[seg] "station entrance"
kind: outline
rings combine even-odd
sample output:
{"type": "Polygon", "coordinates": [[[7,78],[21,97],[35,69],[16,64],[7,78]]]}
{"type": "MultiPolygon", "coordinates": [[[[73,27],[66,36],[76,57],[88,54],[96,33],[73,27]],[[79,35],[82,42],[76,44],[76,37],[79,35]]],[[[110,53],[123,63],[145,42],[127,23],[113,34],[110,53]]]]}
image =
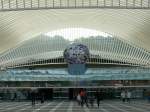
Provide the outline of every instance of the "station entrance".
{"type": "MultiPolygon", "coordinates": [[[[123,90],[127,90],[132,92],[132,98],[137,99],[143,99],[149,92],[150,88],[146,87],[121,87],[117,88],[111,87],[103,87],[101,88],[93,87],[75,88],[59,87],[61,88],[38,88],[34,89],[35,93],[36,93],[36,99],[39,100],[40,100],[41,96],[43,96],[45,100],[49,101],[50,100],[58,100],[62,99],[63,100],[76,100],[76,97],[81,90],[87,91],[86,92],[88,97],[92,97],[91,96],[95,97],[97,91],[100,91],[103,99],[109,100],[110,99],[120,99],[121,91],[123,90]]],[[[17,101],[26,100],[30,100],[31,98],[31,89],[33,89],[34,88],[8,88],[2,89],[1,87],[0,92],[0,100],[10,100],[17,101]]]]}
{"type": "Polygon", "coordinates": [[[0,100],[17,100],[15,101],[24,100],[30,100],[31,98],[31,91],[33,88],[36,93],[37,99],[37,100],[41,98],[41,95],[43,95],[45,100],[56,100],[60,99],[71,100],[75,100],[77,95],[81,90],[85,90],[88,96],[94,96],[97,91],[99,90],[102,94],[103,99],[119,99],[122,90],[127,90],[132,92],[132,98],[143,98],[149,94],[150,90],[150,81],[144,80],[123,81],[118,80],[118,81],[113,80],[111,81],[88,81],[83,83],[75,82],[64,81],[38,82],[39,81],[35,82],[2,82],[0,83],[1,87],[0,88],[0,100]]]}

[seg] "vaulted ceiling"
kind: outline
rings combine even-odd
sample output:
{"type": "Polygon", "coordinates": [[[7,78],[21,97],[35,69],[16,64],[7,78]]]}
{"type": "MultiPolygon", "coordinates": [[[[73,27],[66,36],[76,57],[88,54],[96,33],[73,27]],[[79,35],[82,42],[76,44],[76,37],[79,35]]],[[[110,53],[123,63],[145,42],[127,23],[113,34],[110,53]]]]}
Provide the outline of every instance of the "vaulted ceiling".
{"type": "Polygon", "coordinates": [[[42,33],[48,32],[54,30],[71,27],[79,27],[93,29],[111,34],[116,36],[120,38],[123,38],[133,43],[150,51],[150,10],[149,6],[150,6],[149,0],[91,0],[93,1],[87,0],[42,0],[1,0],[0,5],[0,53],[17,45],[21,42],[30,38],[32,38],[42,33]],[[45,9],[47,8],[51,8],[46,10],[40,10],[41,9],[45,9]],[[75,4],[77,8],[72,8],[75,4]],[[39,10],[33,10],[38,8],[39,10]],[[67,10],[67,6],[69,7],[67,10]],[[96,6],[100,8],[96,8],[96,6]],[[59,9],[52,9],[57,8],[59,9]]]}
{"type": "Polygon", "coordinates": [[[143,10],[133,9],[135,10],[128,9],[130,10],[124,9],[81,9],[83,10],[77,9],[65,9],[63,10],[40,10],[24,11],[0,12],[0,52],[2,52],[6,50],[15,46],[21,42],[25,40],[36,36],[36,35],[58,29],[72,27],[80,27],[84,28],[95,29],[100,31],[109,33],[132,42],[148,50],[150,50],[150,30],[149,32],[150,26],[150,10],[143,10]]]}

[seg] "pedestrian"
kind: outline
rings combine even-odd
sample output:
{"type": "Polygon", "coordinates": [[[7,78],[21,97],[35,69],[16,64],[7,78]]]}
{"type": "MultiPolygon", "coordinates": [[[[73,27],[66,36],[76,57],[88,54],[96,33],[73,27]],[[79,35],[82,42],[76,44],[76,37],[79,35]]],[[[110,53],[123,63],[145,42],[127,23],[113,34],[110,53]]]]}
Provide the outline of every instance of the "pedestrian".
{"type": "Polygon", "coordinates": [[[126,95],[125,91],[122,91],[121,94],[121,98],[122,102],[125,102],[126,95]]]}
{"type": "Polygon", "coordinates": [[[90,96],[89,100],[91,107],[94,107],[94,97],[92,96],[90,96]]]}
{"type": "Polygon", "coordinates": [[[41,96],[41,104],[44,103],[45,98],[44,97],[44,93],[42,91],[41,96]]]}
{"type": "Polygon", "coordinates": [[[17,93],[15,91],[13,100],[14,102],[17,98],[17,93]]]}
{"type": "Polygon", "coordinates": [[[85,91],[84,99],[84,103],[85,103],[87,107],[89,107],[88,102],[88,97],[86,92],[85,91]]]}
{"type": "Polygon", "coordinates": [[[35,91],[31,91],[31,96],[32,106],[35,106],[36,96],[36,95],[35,91]]]}
{"type": "Polygon", "coordinates": [[[85,106],[84,105],[85,103],[88,108],[89,106],[88,105],[88,101],[87,92],[86,94],[85,90],[81,90],[80,94],[81,98],[81,107],[85,106]]]}
{"type": "Polygon", "coordinates": [[[99,109],[101,98],[102,100],[102,95],[99,90],[96,92],[96,95],[97,105],[99,109]]]}
{"type": "Polygon", "coordinates": [[[127,91],[127,102],[129,102],[130,104],[131,98],[131,92],[129,91],[127,91]]]}
{"type": "Polygon", "coordinates": [[[84,99],[85,93],[82,89],[80,92],[81,102],[81,107],[83,107],[84,103],[84,99]]]}
{"type": "Polygon", "coordinates": [[[150,104],[150,92],[148,92],[148,101],[150,104]]]}
{"type": "Polygon", "coordinates": [[[78,93],[77,98],[78,105],[81,105],[81,98],[80,93],[78,93]]]}

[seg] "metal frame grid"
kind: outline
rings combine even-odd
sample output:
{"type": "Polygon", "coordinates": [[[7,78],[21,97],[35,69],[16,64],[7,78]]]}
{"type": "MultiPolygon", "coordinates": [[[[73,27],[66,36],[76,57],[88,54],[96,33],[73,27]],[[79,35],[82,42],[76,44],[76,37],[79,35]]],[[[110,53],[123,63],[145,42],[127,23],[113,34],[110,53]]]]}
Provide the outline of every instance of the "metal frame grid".
{"type": "MultiPolygon", "coordinates": [[[[110,64],[125,65],[136,66],[146,67],[150,68],[150,52],[149,52],[142,48],[134,44],[122,39],[120,39],[116,37],[107,37],[97,36],[95,37],[91,37],[83,39],[78,39],[73,42],[76,42],[81,43],[85,45],[89,48],[90,54],[90,58],[87,63],[99,64],[110,64]],[[91,58],[95,58],[94,62],[91,58]],[[106,59],[105,63],[103,61],[103,59],[106,59]]],[[[61,61],[60,62],[60,58],[63,58],[63,52],[65,48],[69,45],[70,41],[67,40],[62,37],[52,37],[54,38],[45,35],[41,35],[37,37],[26,41],[19,45],[14,48],[10,49],[2,54],[0,56],[0,66],[3,67],[9,67],[13,68],[21,66],[30,66],[38,64],[35,62],[39,61],[38,65],[46,64],[65,63],[65,60],[61,61]],[[47,61],[45,61],[51,58],[51,62],[47,61]]]]}
{"type": "Polygon", "coordinates": [[[64,9],[75,8],[73,9],[80,8],[100,8],[117,9],[150,9],[150,0],[0,0],[0,11],[9,11],[26,10],[33,10],[50,9],[64,9]]]}

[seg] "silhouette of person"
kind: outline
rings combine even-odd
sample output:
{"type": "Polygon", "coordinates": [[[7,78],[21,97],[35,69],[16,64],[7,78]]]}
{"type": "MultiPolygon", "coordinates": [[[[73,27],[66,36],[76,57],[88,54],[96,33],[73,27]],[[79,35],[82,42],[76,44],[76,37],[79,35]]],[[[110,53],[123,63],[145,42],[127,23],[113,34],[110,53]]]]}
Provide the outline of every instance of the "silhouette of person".
{"type": "Polygon", "coordinates": [[[31,91],[31,96],[32,106],[35,106],[36,96],[36,95],[35,91],[31,91]]]}
{"type": "Polygon", "coordinates": [[[97,105],[99,109],[100,103],[100,102],[102,99],[102,93],[98,90],[97,89],[96,95],[97,105]]]}

